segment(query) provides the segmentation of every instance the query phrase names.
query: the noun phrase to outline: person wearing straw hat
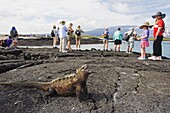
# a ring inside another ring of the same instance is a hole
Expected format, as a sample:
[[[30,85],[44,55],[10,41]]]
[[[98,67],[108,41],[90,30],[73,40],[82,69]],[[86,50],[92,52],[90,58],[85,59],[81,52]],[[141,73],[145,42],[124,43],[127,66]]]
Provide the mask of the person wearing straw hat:
[[[65,21],[63,20],[61,21],[60,22],[59,31],[60,45],[59,51],[62,52],[68,52],[66,50],[67,36],[68,29],[67,28],[65,25]]]
[[[139,27],[139,28],[145,30],[141,33],[140,38],[137,39],[140,40],[141,40],[141,45],[140,43],[141,51],[141,56],[137,59],[140,60],[145,60],[146,58],[146,49],[145,51],[146,47],[149,47],[149,40],[148,42],[149,34],[149,28],[152,28],[153,25],[150,25],[149,22],[146,22]]]
[[[157,12],[156,14],[151,17],[154,19],[156,19],[154,27],[154,36],[153,51],[153,56],[148,58],[148,59],[155,60],[162,60],[162,46],[163,34],[165,30],[165,24],[163,20],[166,16],[166,14],[164,14],[161,12]]]

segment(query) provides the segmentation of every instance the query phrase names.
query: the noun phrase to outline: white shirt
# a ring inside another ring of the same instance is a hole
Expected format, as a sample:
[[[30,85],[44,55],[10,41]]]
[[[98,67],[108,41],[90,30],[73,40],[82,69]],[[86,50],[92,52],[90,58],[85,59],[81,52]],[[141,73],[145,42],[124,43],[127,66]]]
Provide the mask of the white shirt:
[[[58,37],[59,32],[58,29],[53,29],[53,31],[56,37],[57,35]]]
[[[135,39],[134,35],[138,34],[134,31],[133,32],[133,34],[132,32],[132,30],[127,31],[125,34],[130,35],[129,42],[130,41],[134,41]],[[131,34],[132,33],[132,35],[129,34]]]
[[[60,25],[59,28],[59,38],[67,38],[67,32],[68,30],[66,26],[64,25]]]

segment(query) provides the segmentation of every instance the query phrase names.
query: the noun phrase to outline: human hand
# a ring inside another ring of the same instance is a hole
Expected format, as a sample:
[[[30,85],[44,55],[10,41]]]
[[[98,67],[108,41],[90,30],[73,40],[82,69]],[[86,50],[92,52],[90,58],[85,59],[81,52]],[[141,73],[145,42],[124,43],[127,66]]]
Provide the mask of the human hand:
[[[139,38],[137,38],[137,40],[142,40]]]
[[[157,40],[157,36],[156,37],[155,35],[154,40]]]

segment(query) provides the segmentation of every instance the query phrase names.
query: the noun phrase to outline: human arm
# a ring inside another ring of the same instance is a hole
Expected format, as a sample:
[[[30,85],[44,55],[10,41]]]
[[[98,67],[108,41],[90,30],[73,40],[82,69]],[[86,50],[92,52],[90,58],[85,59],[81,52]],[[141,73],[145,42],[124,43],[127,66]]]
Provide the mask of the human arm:
[[[156,34],[154,38],[154,40],[157,40],[158,35],[163,28],[164,27],[158,27],[157,33]]]
[[[81,29],[80,31],[83,33],[85,32]]]

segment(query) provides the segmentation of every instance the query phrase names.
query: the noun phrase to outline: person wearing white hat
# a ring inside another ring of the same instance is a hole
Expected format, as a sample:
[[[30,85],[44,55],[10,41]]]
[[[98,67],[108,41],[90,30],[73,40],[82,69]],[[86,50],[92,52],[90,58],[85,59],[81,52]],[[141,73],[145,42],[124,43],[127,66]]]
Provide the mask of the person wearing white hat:
[[[155,60],[162,60],[162,46],[163,34],[165,30],[165,24],[163,20],[164,17],[165,19],[166,15],[166,14],[161,13],[163,12],[157,12],[156,14],[151,17],[154,19],[156,19],[154,27],[154,36],[153,51],[153,56],[148,58],[148,59]]]
[[[59,31],[60,45],[59,51],[62,52],[68,52],[66,50],[67,38],[67,34],[68,30],[66,26],[65,25],[65,21],[63,20],[60,22]]]
[[[148,42],[149,34],[149,28],[152,28],[153,25],[150,25],[149,22],[146,22],[139,27],[139,28],[145,30],[141,33],[140,38],[137,39],[140,40],[141,40],[141,45],[140,43],[141,51],[141,56],[137,59],[140,60],[145,60],[146,58],[146,50],[145,50],[148,46],[149,48],[149,40]]]
[[[137,35],[137,34],[134,29],[133,27],[132,27],[128,29],[130,30],[124,33],[125,37],[129,37],[128,40],[126,40],[128,44],[127,51],[128,54],[131,54],[134,47],[134,41]]]

